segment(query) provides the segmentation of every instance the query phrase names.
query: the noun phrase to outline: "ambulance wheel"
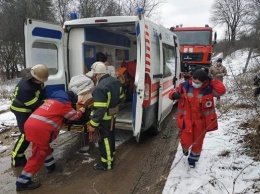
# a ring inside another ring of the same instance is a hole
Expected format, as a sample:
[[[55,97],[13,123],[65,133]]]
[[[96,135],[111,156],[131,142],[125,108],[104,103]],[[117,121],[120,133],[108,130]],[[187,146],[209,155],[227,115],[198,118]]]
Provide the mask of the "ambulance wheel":
[[[158,124],[156,124],[149,129],[149,133],[154,136],[154,135],[158,135],[159,133],[162,129],[162,125]]]

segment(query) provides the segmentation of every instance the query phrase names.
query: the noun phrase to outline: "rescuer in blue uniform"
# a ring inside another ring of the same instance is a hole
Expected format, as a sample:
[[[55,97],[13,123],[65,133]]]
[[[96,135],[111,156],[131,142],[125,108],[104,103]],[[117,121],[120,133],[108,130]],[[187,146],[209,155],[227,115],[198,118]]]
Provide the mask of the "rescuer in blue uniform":
[[[25,122],[34,110],[35,110],[45,102],[43,101],[47,98],[44,86],[44,82],[47,81],[49,74],[48,70],[46,66],[42,64],[37,64],[30,69],[30,74],[24,78],[21,79],[15,88],[13,99],[12,98],[11,103],[10,110],[15,114],[17,122],[18,127],[21,133],[13,149],[11,159],[11,164],[13,167],[24,166],[26,165],[27,160],[24,154],[25,151],[28,147],[30,143],[25,139],[24,126]]]

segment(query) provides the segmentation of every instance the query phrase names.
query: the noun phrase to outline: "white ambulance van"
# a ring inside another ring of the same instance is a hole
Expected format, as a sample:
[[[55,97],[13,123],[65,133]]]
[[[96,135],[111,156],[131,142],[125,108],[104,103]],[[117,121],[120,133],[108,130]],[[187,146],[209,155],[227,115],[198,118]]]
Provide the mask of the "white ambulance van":
[[[161,130],[161,123],[164,119],[171,111],[174,103],[168,99],[169,92],[175,88],[180,81],[183,81],[183,77],[180,71],[180,65],[179,42],[177,36],[168,29],[149,20],[140,13],[136,16],[116,16],[78,19],[65,22],[64,27],[44,22],[31,19],[26,19],[24,24],[25,42],[25,59],[27,68],[39,63],[44,64],[48,67],[50,74],[48,81],[46,83],[47,94],[49,95],[54,91],[62,89],[66,90],[71,77],[80,74],[85,74],[96,60],[96,54],[100,52],[104,53],[109,57],[110,61],[115,68],[125,67],[134,72],[133,78],[132,89],[127,92],[127,100],[120,106],[120,110],[117,115],[116,124],[117,128],[134,130],[132,131],[138,142],[141,131],[150,130],[156,134]]]

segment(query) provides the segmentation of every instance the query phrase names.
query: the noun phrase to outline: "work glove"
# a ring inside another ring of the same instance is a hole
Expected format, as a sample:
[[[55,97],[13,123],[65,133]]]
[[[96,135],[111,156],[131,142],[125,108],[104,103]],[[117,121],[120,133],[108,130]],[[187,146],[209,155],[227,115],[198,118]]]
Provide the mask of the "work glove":
[[[101,137],[100,134],[99,129],[96,129],[92,132],[89,131],[89,142],[95,142],[93,143],[100,141]]]
[[[180,99],[181,95],[179,92],[174,92],[172,96],[173,101],[174,100],[176,100]]]
[[[96,142],[100,140],[101,139],[99,129],[95,128],[89,124],[91,123],[89,122],[85,125],[87,125],[87,127],[89,134],[89,142]]]

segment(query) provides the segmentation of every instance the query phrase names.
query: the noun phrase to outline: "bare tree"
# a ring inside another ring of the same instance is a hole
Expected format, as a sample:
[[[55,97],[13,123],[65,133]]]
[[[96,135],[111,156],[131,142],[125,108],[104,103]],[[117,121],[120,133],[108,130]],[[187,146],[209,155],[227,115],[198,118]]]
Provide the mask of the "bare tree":
[[[76,11],[76,5],[74,0],[53,0],[53,12],[54,10],[56,20],[58,21],[61,26],[63,25],[66,20],[68,20],[69,16],[69,15],[72,11]]]
[[[126,15],[130,16],[131,15],[135,15],[136,13],[136,8],[140,7],[144,8],[144,12],[146,17],[150,17],[154,14],[159,12],[156,12],[161,5],[166,1],[164,0],[79,0],[79,12],[81,17],[90,17],[101,16]]]
[[[0,8],[1,6],[0,17],[0,29],[1,27],[0,40],[1,44],[0,45],[0,63],[1,69],[5,74],[6,78],[9,79],[13,78],[18,71],[18,69],[16,65],[22,61],[21,42],[23,39],[23,33],[18,28],[22,29],[23,21],[23,20],[19,18],[20,16],[19,12],[15,11],[17,10],[17,6],[14,1],[4,2],[6,1],[1,1]]]
[[[79,0],[79,5],[78,10],[79,8],[79,13],[80,17],[84,18],[88,17],[92,17],[103,16],[103,12],[108,2],[107,0]]]
[[[105,8],[103,14],[105,16],[120,16],[121,14],[121,8],[119,2],[115,0],[111,0]]]
[[[122,11],[122,15],[135,15],[136,9],[137,7],[141,7],[144,8],[144,12],[146,17],[151,17],[157,10],[165,1],[163,0],[120,0],[119,3]]]
[[[243,0],[215,0],[215,1],[211,9],[211,15],[210,19],[213,24],[218,25],[225,25],[227,28],[228,41],[231,43],[231,46],[234,46],[237,35],[241,29],[242,26],[245,22],[247,18],[248,11],[246,2]]]
[[[251,37],[249,43],[249,52],[243,72],[246,72],[247,70],[248,65],[252,55],[253,51],[256,50],[260,51],[259,43],[260,39],[260,0],[248,0],[249,17],[248,24],[251,27],[247,30],[251,32],[250,35]]]
[[[18,0],[0,0],[0,27],[1,31],[0,36],[0,64],[1,68],[6,74],[6,79],[11,79],[17,74],[18,70],[17,64],[24,64],[23,56],[24,50],[23,52],[24,46],[24,39],[23,26],[24,18],[29,17],[36,19],[41,19],[47,21],[55,21],[51,9],[52,3],[51,5],[51,0],[26,0],[22,1]]]

